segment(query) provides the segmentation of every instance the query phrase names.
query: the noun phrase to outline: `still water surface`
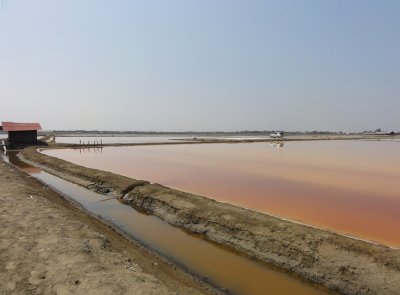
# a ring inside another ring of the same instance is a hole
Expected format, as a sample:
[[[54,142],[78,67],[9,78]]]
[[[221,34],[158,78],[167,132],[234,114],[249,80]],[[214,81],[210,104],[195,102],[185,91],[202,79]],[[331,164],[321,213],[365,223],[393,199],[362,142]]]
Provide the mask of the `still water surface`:
[[[267,294],[276,295],[296,294],[301,295],[326,295],[331,293],[303,282],[283,273],[261,264],[257,263],[227,249],[205,241],[201,235],[191,235],[166,223],[154,216],[140,213],[132,208],[106,196],[97,194],[84,188],[61,179],[23,162],[18,159],[15,154],[11,153],[6,157],[8,161],[24,170],[54,188],[81,205],[88,211],[111,223],[122,231],[163,255],[172,259],[192,272],[207,279],[214,284],[227,289],[233,294],[244,295],[263,295]]]
[[[149,135],[147,136],[57,136],[55,140],[58,143],[83,144],[93,144],[94,142],[99,143],[106,144],[125,143],[123,144],[132,143],[150,143],[165,142],[184,141],[193,140],[193,138],[199,139],[218,140],[258,140],[262,140],[269,139],[269,136],[207,136],[185,135],[171,136],[167,135],[161,136],[153,136]]]
[[[159,142],[168,142],[181,141],[191,139],[190,137],[181,137],[159,136],[105,136],[101,137],[97,136],[85,136],[81,137],[77,136],[68,136],[64,137],[56,137],[56,143],[83,144],[89,144],[100,143],[104,144],[127,143],[136,143]]]
[[[400,142],[356,141],[309,141],[307,142],[286,142],[282,144],[259,143],[211,144],[159,146],[109,147],[97,151],[71,150],[47,150],[46,154],[85,166],[109,171],[139,179],[144,179],[178,189],[203,195],[217,200],[268,213],[362,238],[400,247]]]

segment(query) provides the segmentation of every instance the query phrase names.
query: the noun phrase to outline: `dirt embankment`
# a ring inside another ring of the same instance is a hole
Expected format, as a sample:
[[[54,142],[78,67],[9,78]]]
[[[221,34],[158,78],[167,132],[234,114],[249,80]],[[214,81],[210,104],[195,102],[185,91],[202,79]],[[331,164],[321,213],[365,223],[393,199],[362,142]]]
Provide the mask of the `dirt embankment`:
[[[400,286],[400,250],[357,240],[326,231],[320,230],[234,206],[217,202],[207,198],[190,194],[167,188],[157,184],[134,180],[107,172],[86,168],[38,153],[33,149],[23,151],[23,157],[39,165],[44,169],[59,176],[90,180],[84,186],[101,192],[104,186],[111,193],[121,196],[125,203],[153,214],[174,225],[205,235],[208,239],[233,248],[259,260],[272,264],[321,285],[344,294],[399,294]]]
[[[0,294],[152,294],[211,294],[215,292],[207,286],[195,280],[189,275],[176,268],[164,259],[148,251],[138,244],[129,241],[100,221],[91,217],[69,202],[28,175],[0,161]]]
[[[112,194],[115,196],[120,197],[137,186],[147,185],[149,182],[141,180],[136,180],[109,172],[100,170],[87,168],[65,161],[44,155],[36,151],[36,148],[27,148],[20,153],[20,157],[29,162],[30,161],[53,174],[61,176],[65,179],[83,186],[98,193],[105,194]]]

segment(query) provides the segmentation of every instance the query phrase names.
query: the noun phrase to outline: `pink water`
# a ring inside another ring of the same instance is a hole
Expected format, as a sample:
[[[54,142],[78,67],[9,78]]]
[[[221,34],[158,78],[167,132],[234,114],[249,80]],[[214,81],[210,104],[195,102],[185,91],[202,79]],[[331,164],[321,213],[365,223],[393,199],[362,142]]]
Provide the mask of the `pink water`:
[[[102,149],[102,152],[84,152],[77,150],[49,150],[44,153],[85,166],[109,171],[135,178],[160,183],[167,186],[213,198],[217,200],[268,213],[365,239],[372,240],[400,247],[400,142],[354,141],[310,141],[308,142],[287,142],[282,146],[267,143],[235,144],[203,144],[160,146],[112,147]]]

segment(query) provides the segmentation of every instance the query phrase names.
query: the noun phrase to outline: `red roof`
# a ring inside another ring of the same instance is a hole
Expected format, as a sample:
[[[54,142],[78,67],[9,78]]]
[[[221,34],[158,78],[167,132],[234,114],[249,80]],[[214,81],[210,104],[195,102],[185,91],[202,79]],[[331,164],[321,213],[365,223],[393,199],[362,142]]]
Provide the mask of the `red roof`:
[[[22,123],[6,122],[2,122],[2,127],[4,131],[27,131],[40,130],[42,129],[39,123]]]

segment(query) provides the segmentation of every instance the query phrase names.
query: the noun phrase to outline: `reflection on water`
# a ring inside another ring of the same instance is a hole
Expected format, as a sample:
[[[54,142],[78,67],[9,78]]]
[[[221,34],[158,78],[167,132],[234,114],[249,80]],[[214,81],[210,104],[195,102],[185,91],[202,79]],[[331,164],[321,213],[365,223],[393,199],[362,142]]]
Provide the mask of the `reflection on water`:
[[[38,168],[26,163],[22,161],[17,157],[15,152],[9,152],[5,154],[4,155],[4,156],[8,162],[22,169],[30,174],[37,174],[41,173],[41,169]]]
[[[282,141],[278,142],[271,142],[270,145],[276,147],[280,147],[280,148],[284,146],[284,142]]]
[[[222,201],[315,225],[363,238],[400,246],[400,181],[400,146],[398,142],[350,141],[314,141],[312,142],[286,142],[284,146],[279,147],[279,143],[272,146],[270,143],[185,145],[120,147],[104,147],[102,154],[84,153],[74,150],[51,150],[44,152],[84,166],[106,170],[135,178],[147,180],[183,190],[207,196]]]
[[[182,141],[187,140],[192,138],[184,137],[179,137],[157,136],[102,136],[104,137],[98,136],[83,136],[81,137],[75,136],[73,137],[56,137],[56,142],[59,143],[82,144],[103,144],[126,143],[136,143],[159,142],[165,142]]]
[[[142,214],[132,208],[106,196],[97,194],[37,169],[33,176],[43,181],[82,205],[85,209],[107,221],[112,223],[127,234],[142,242],[151,248],[166,256],[171,258],[191,271],[209,280],[218,286],[226,288],[234,294],[262,295],[267,294],[280,295],[293,294],[304,295],[329,294],[328,292],[309,285],[280,272],[271,269],[266,266],[254,262],[228,250],[213,244],[204,240],[201,235],[190,235],[179,229],[169,225],[154,216]],[[16,156],[14,152],[8,155],[9,161],[30,173],[34,168],[22,162]]]
[[[91,152],[96,154],[99,153],[101,154],[103,151],[103,147],[80,147],[75,150],[79,150],[79,153],[83,153],[87,152],[89,153]]]

